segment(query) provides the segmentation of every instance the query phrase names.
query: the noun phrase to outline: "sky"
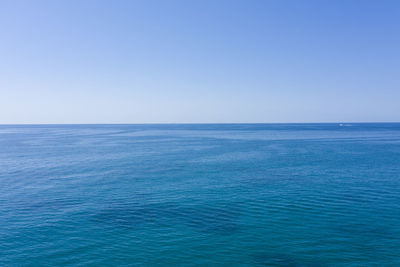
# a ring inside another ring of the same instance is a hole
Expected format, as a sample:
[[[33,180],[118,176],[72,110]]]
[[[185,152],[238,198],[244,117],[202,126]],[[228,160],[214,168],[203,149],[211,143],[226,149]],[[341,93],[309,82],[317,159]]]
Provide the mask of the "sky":
[[[0,0],[0,124],[39,123],[253,123],[298,122],[400,122],[400,1],[334,0],[258,0],[164,0],[160,1],[148,0],[63,0],[57,1],[27,0]]]

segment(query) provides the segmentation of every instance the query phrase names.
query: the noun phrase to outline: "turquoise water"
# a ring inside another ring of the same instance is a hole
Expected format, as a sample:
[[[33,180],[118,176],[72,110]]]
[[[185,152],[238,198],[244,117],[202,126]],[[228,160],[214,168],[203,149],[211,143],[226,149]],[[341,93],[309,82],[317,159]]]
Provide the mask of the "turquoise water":
[[[0,125],[0,266],[276,266],[400,266],[400,124],[207,124],[201,125],[26,125]]]

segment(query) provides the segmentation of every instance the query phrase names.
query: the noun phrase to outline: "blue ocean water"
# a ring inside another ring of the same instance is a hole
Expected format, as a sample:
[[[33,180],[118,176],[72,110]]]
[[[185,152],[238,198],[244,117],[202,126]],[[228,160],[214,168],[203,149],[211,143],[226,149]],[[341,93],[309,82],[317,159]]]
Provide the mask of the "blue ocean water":
[[[170,125],[0,125],[0,266],[355,266],[400,266],[400,124],[220,124]]]

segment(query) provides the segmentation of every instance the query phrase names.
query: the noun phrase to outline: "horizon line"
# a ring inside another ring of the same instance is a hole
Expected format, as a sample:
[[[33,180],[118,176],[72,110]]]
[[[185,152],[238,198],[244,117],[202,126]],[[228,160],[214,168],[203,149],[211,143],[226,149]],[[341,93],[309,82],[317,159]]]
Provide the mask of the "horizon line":
[[[383,121],[375,122],[377,121],[359,122],[353,122],[340,121],[336,122],[155,122],[133,123],[0,123],[0,126],[15,125],[200,125],[215,124],[213,125],[222,124],[396,124],[400,123],[400,121]]]

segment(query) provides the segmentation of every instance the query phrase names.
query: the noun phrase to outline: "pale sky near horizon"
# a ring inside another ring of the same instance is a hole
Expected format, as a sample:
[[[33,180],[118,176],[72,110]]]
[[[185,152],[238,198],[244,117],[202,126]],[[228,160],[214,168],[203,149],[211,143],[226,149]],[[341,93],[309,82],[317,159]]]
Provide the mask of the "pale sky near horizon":
[[[363,1],[359,0],[333,1],[245,0],[241,1],[211,0],[177,1],[173,0],[109,1],[85,0],[43,1],[0,0],[0,124],[17,123],[161,123],[274,122],[366,122],[400,121],[400,1]]]

